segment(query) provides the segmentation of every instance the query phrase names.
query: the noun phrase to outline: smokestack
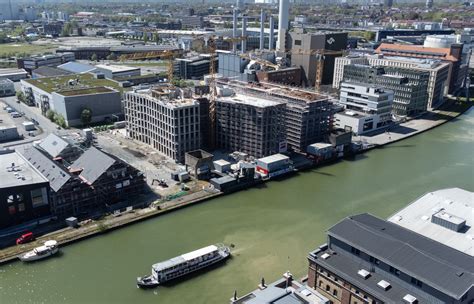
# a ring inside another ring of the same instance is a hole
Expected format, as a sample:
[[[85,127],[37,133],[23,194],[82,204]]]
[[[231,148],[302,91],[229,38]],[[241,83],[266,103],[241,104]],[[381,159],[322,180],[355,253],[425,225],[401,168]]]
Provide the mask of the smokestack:
[[[272,15],[270,15],[269,18],[269,25],[270,29],[269,38],[269,50],[272,50],[274,47],[274,20]]]
[[[242,18],[242,32],[241,49],[242,53],[245,53],[246,51],[247,27],[247,18],[248,17],[244,16]]]
[[[236,51],[236,43],[235,39],[237,38],[237,11],[235,8],[233,11],[233,36],[232,36],[234,40],[232,43],[232,47],[234,54]]]
[[[261,10],[260,21],[260,50],[263,50],[264,48],[264,27],[265,15],[263,9]]]
[[[289,23],[289,0],[280,0],[279,11],[279,20],[278,33],[277,50],[283,52],[285,52],[286,46],[286,34],[288,29]]]

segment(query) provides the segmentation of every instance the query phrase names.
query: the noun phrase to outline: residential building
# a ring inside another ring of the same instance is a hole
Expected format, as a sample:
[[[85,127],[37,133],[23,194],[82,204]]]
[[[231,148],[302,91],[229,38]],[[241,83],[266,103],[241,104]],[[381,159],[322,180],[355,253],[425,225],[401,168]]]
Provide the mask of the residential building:
[[[164,155],[180,163],[184,163],[185,155],[186,152],[196,150],[201,148],[201,119],[200,104],[198,100],[192,98],[189,92],[178,89],[158,88],[148,90],[136,90],[133,92],[128,92],[124,94],[125,107],[125,116],[127,123],[127,133],[131,138],[149,145]]]
[[[449,81],[451,70],[451,64],[447,62],[443,62],[439,60],[410,58],[406,57],[395,57],[380,55],[376,55],[372,56],[362,56],[367,59],[366,63],[360,63],[362,64],[379,67],[386,67],[401,68],[405,70],[424,72],[428,72],[429,74],[427,92],[428,96],[426,109],[432,110],[437,108],[443,104],[444,100],[444,96],[448,93]],[[336,58],[336,66],[335,70],[342,70],[344,74],[344,65],[340,58]],[[341,75],[341,79],[343,79],[345,75]]]
[[[139,67],[131,67],[119,65],[100,64],[95,66],[95,73],[100,73],[104,74],[105,77],[109,79],[114,79],[126,77],[139,76],[141,75],[141,71]]]
[[[42,66],[50,66],[55,67],[69,61],[74,61],[75,57],[73,53],[69,52],[62,53],[46,55],[29,57],[25,58],[17,59],[17,64],[19,69],[24,69],[30,73],[34,70]]]
[[[303,81],[303,71],[301,67],[290,67],[286,68],[282,68],[277,70],[267,70],[269,71],[264,70],[256,72],[257,82],[269,82],[287,85],[294,86],[301,86]]]
[[[12,81],[9,79],[0,79],[0,97],[15,96],[16,93],[13,81]]]
[[[372,67],[367,65],[346,65],[344,68],[344,81],[351,82],[355,82],[369,84],[374,84],[394,92],[392,114],[399,116],[414,116],[427,110],[427,105],[428,97],[427,92],[429,76],[427,72],[419,71],[408,69],[389,67],[380,67],[376,66]]]
[[[451,64],[451,71],[449,79],[449,89],[448,93],[453,94],[457,93],[462,87],[467,74],[467,64],[463,60],[463,44],[452,43],[449,48],[436,48],[413,45],[409,45],[389,44],[383,43],[376,49],[376,53],[390,56],[407,57],[422,59],[431,59],[440,60]]]
[[[474,218],[471,214],[474,207],[474,193],[460,188],[448,188],[427,193],[414,201],[406,207],[389,217],[388,221],[453,248],[474,258],[474,243],[472,240],[472,231],[474,223]]]
[[[217,121],[216,125],[217,143],[218,147],[230,152],[237,151],[245,153],[257,158],[263,157],[280,152],[282,143],[286,147],[285,113],[286,109],[285,103],[274,100],[277,98],[271,98],[258,96],[244,95],[239,93],[232,96],[221,96],[216,99],[216,113]]]
[[[268,83],[251,84],[251,85],[235,81],[231,81],[229,84],[233,89],[239,91],[243,94],[251,94],[259,96],[275,98],[285,104],[285,117],[286,141],[285,143],[290,150],[300,152],[306,151],[307,146],[314,143],[325,141],[330,132],[332,118],[334,110],[328,96],[323,95],[313,92],[287,86]]]
[[[383,220],[369,214],[361,214],[347,217],[329,229],[327,243],[309,253],[308,259],[309,263],[307,286],[315,289],[334,303],[441,303],[472,303],[474,295],[474,257],[466,254],[442,243],[391,222]]]
[[[0,228],[3,228],[50,216],[50,210],[48,197],[49,195],[49,181],[20,154],[12,150],[4,150],[0,152],[0,216]]]
[[[391,123],[391,115],[393,99],[393,91],[387,90],[380,86],[368,84],[360,84],[353,82],[344,82],[341,84],[340,99],[340,103],[344,106],[345,110],[335,114],[335,127],[340,129],[351,130],[354,135],[359,135],[386,127]]]
[[[63,162],[71,163],[77,159],[83,152],[81,148],[79,148],[77,144],[70,141],[67,138],[61,137],[55,134],[50,134],[38,143],[36,147],[44,151],[50,159]]]
[[[289,33],[291,49],[291,64],[294,66],[302,67],[304,71],[306,85],[310,86],[314,86],[316,82],[316,75],[318,74],[320,84],[331,84],[333,80],[334,65],[336,57],[342,56],[342,51],[347,48],[347,33],[339,32],[327,32],[307,33],[302,29],[296,29]],[[327,53],[320,55],[312,52],[317,51],[333,51],[333,53]],[[322,67],[318,67],[321,56],[324,63]]]

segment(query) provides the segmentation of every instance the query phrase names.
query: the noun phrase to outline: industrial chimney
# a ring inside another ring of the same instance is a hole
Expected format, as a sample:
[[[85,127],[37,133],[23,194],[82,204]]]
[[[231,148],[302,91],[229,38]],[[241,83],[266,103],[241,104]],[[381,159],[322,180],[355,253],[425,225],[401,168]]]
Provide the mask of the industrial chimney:
[[[274,47],[274,19],[272,15],[270,15],[269,18],[269,29],[270,27],[269,36],[269,50],[272,50]]]
[[[263,50],[264,48],[264,28],[265,18],[265,14],[262,8],[260,18],[260,50]]]
[[[233,11],[233,28],[232,37],[233,39],[232,44],[232,48],[234,54],[236,51],[236,47],[237,29],[237,11],[235,8]]]
[[[279,9],[279,22],[278,31],[277,50],[281,52],[285,52],[286,48],[286,35],[288,30],[289,22],[289,0],[280,0]]]
[[[242,53],[244,53],[246,52],[247,36],[247,18],[246,16],[242,16],[242,32],[241,49]]]

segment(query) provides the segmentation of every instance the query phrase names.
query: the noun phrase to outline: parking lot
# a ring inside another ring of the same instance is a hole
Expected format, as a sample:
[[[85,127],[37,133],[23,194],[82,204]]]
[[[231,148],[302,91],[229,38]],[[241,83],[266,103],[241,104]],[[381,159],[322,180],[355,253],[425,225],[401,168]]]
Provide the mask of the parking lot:
[[[17,142],[19,143],[26,140],[30,140],[33,141],[38,135],[42,134],[42,130],[35,125],[30,130],[26,130],[23,124],[25,122],[32,122],[26,118],[22,111],[14,107],[10,106],[4,102],[0,100],[0,127],[6,127],[15,126],[17,129],[20,138],[9,140],[3,141],[0,143],[0,147],[4,147]]]

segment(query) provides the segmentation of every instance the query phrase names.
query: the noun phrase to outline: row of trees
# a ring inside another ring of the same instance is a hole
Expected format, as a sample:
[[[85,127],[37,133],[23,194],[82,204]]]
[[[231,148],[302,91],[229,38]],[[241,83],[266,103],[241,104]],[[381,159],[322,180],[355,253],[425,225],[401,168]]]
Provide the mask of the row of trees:
[[[50,109],[46,111],[46,117],[51,121],[55,123],[59,126],[63,128],[66,128],[67,126],[64,116]]]

